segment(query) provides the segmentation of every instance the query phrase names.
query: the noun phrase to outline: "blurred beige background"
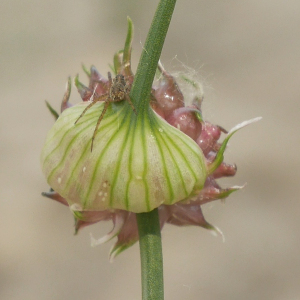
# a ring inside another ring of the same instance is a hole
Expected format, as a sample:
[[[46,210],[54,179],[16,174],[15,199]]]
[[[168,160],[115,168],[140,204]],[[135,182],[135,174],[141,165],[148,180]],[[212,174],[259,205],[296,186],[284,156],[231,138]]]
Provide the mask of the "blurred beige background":
[[[165,67],[174,71],[183,64],[194,69],[205,87],[204,117],[229,129],[239,122],[258,116],[263,116],[263,120],[244,129],[234,136],[226,153],[225,161],[238,164],[238,176],[223,181],[223,186],[248,184],[245,189],[232,195],[224,204],[217,202],[203,206],[207,220],[219,227],[225,233],[226,243],[200,228],[166,226],[163,231],[166,300],[238,300],[243,299],[300,300],[300,217],[299,185],[300,41],[300,2],[295,0],[259,1],[208,0],[188,1],[179,0],[173,18],[162,56]],[[74,76],[79,72],[81,80],[86,81],[80,63],[94,64],[102,74],[106,74],[114,52],[122,48],[126,31],[126,16],[130,15],[135,25],[135,33],[133,59],[135,68],[157,1],[86,0],[2,1],[0,13],[0,63],[1,69],[0,154],[0,300],[51,299],[87,300],[98,299],[140,299],[140,273],[138,244],[123,253],[111,264],[107,258],[112,242],[95,248],[90,247],[90,232],[98,238],[110,230],[111,223],[97,224],[84,229],[77,237],[73,236],[73,219],[68,209],[39,195],[49,188],[40,170],[39,155],[47,132],[54,121],[44,105],[45,98],[58,110],[68,75]],[[79,102],[79,96],[73,87],[72,102]]]

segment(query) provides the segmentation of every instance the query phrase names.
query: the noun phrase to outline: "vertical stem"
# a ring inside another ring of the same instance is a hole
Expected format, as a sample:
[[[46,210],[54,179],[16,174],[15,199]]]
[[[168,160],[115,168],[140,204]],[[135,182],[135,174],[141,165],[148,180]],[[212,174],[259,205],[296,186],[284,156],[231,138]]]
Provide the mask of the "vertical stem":
[[[145,42],[131,90],[130,97],[138,113],[141,111],[145,111],[149,106],[149,98],[153,81],[165,39],[176,3],[176,0],[160,0]]]
[[[154,209],[153,211],[146,213],[142,213],[136,214],[138,226],[141,262],[142,291],[142,300],[164,300],[163,272],[163,266],[162,249],[158,209]]]
[[[152,84],[165,39],[176,3],[176,0],[160,0],[145,42],[132,87],[130,93],[130,97],[137,111],[138,116],[145,117],[145,113],[150,107],[149,103]],[[136,214],[138,226],[140,247],[142,280],[142,300],[164,300],[163,277],[163,267],[162,250],[158,209],[149,212]]]

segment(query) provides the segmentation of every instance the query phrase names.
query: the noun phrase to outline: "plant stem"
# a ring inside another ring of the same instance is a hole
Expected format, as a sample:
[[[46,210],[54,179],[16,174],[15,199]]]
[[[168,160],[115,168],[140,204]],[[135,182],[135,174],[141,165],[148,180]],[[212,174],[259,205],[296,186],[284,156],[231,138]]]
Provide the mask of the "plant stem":
[[[176,2],[176,0],[160,0],[145,42],[134,80],[131,90],[130,95],[131,100],[136,109],[138,117],[144,118],[146,112],[149,112],[150,104],[150,94],[153,81],[165,39],[169,26]],[[137,219],[139,234],[142,280],[142,300],[164,300],[163,281],[163,265],[162,252],[159,217],[157,208],[150,212],[137,214]]]
[[[154,209],[153,211],[146,213],[142,213],[136,214],[139,232],[139,241],[140,247],[141,265],[142,291],[142,300],[164,300],[163,271],[163,265],[162,250],[160,228],[158,209]]]
[[[149,108],[149,100],[152,85],[155,74],[165,39],[169,26],[176,2],[176,0],[161,0],[158,6],[146,39],[137,69],[131,90],[130,97],[138,113],[139,112]]]

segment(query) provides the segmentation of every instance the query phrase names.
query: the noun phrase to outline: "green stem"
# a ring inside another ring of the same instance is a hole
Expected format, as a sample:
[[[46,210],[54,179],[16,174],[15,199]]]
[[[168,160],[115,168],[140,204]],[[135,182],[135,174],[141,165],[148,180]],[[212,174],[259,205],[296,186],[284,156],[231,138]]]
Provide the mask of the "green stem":
[[[152,85],[155,74],[165,39],[169,26],[176,2],[176,0],[161,0],[158,6],[146,39],[135,76],[131,90],[130,97],[138,113],[141,111],[145,111],[149,106],[149,99]]]
[[[163,265],[162,250],[160,228],[158,209],[154,209],[153,211],[146,213],[142,213],[136,214],[139,232],[139,241],[140,247],[141,265],[142,291],[142,300],[164,300],[163,273]]]
[[[143,118],[149,110],[149,104],[152,85],[163,46],[169,26],[176,2],[176,0],[160,0],[146,40],[131,89],[130,96],[132,102],[136,109],[138,117]],[[163,265],[162,252],[159,217],[157,208],[150,212],[137,214],[137,219],[139,234],[142,280],[142,300],[164,300],[163,282]],[[130,32],[133,30],[130,27]]]

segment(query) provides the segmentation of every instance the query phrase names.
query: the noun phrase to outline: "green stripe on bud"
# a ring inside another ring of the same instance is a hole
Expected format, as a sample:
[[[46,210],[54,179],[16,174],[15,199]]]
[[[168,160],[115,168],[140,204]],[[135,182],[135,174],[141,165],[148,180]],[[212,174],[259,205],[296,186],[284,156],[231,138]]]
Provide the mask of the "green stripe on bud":
[[[93,211],[111,209],[122,209],[137,213],[150,211],[162,204],[170,205],[190,197],[203,188],[207,175],[205,159],[201,150],[194,141],[184,134],[170,125],[150,110],[146,113],[136,116],[125,102],[109,105],[106,113],[96,134],[93,151],[91,153],[91,140],[95,126],[104,104],[99,102],[89,109],[75,126],[74,123],[85,108],[89,103],[83,102],[64,111],[48,134],[46,142],[41,155],[41,161],[43,170],[51,187],[68,201],[70,208],[75,211]]]

